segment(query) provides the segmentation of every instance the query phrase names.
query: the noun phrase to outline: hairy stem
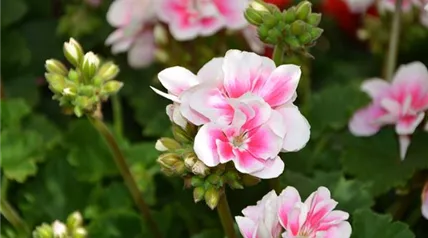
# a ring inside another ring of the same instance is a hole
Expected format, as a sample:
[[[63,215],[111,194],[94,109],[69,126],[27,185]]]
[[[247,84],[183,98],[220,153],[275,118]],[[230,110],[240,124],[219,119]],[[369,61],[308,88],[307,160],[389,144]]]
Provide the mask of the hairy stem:
[[[122,111],[122,107],[120,99],[118,95],[115,95],[111,97],[112,106],[113,114],[113,127],[117,136],[123,136],[123,126]]]
[[[387,58],[386,64],[385,77],[388,81],[392,80],[393,75],[396,67],[397,61],[399,42],[401,27],[402,4],[403,0],[396,0],[395,5],[395,10],[392,23],[391,29],[391,33]]]
[[[285,49],[284,48],[282,45],[276,45],[273,52],[272,58],[275,63],[277,67],[283,63],[283,58]]]
[[[30,235],[30,230],[28,226],[6,199],[2,198],[1,201],[1,214],[5,217],[7,221],[9,221],[12,225],[18,232],[18,234],[21,234],[23,238],[24,237],[29,237]]]
[[[234,229],[234,222],[227,200],[226,193],[224,193],[220,198],[219,202],[217,206],[217,210],[226,236],[228,237],[226,238],[237,238],[237,236]]]
[[[138,208],[146,220],[150,229],[152,230],[154,237],[158,238],[162,237],[161,233],[157,225],[152,216],[149,208],[142,196],[132,175],[126,162],[125,158],[118,145],[114,137],[110,131],[104,123],[100,120],[92,117],[88,117],[88,118],[92,124],[103,137],[109,146],[116,164],[133,199]]]

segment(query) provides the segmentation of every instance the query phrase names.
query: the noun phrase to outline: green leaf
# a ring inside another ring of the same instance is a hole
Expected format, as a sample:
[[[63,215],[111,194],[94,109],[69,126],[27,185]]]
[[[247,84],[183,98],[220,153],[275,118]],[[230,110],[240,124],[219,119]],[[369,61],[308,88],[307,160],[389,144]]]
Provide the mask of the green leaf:
[[[197,234],[192,236],[191,238],[216,238],[223,237],[223,232],[219,230],[215,229],[211,229],[209,230],[205,230],[200,233]]]
[[[96,182],[106,176],[112,176],[118,174],[118,172],[113,158],[106,143],[101,136],[92,126],[87,120],[77,120],[71,123],[68,131],[65,136],[65,146],[69,149],[70,153],[68,154],[67,159],[72,166],[76,167],[76,176],[83,181]]]
[[[140,238],[147,237],[142,234],[143,232],[142,226],[143,222],[140,215],[135,212],[129,210],[121,209],[116,210],[111,210],[106,212],[91,222],[87,228],[88,232],[88,237],[116,238],[128,237],[131,238]]]
[[[170,130],[171,124],[169,118],[165,112],[166,111],[160,111],[153,115],[152,117],[148,123],[147,124],[143,132],[144,135],[147,136],[160,137],[165,136],[171,133],[171,128]]]
[[[351,238],[414,238],[415,236],[409,228],[407,224],[397,221],[392,223],[392,217],[389,215],[383,215],[377,214],[372,211],[368,209],[362,209],[364,210],[359,210],[353,213],[353,224],[352,228],[353,232]]]
[[[1,4],[1,26],[2,30],[3,28],[8,26],[21,19],[26,13],[28,9],[26,4],[25,1],[21,0],[3,0]]]
[[[345,135],[343,139],[345,149],[342,157],[342,161],[345,172],[354,176],[360,181],[364,182],[369,188],[371,193],[376,196],[382,194],[395,187],[405,185],[406,181],[411,178],[415,171],[428,168],[428,151],[426,147],[426,141],[428,141],[428,134],[423,132],[412,135],[412,143],[409,148],[405,160],[401,161],[399,157],[399,151],[397,137],[393,130],[385,128],[375,136],[364,138],[355,137],[349,134]]]
[[[21,33],[16,30],[11,30],[6,32],[6,34],[2,33],[2,40],[1,44],[2,48],[2,52],[1,56],[2,62],[5,66],[14,67],[18,65],[24,66],[29,64],[32,56],[30,51],[28,47],[27,41]]]
[[[29,106],[33,107],[39,103],[40,97],[40,86],[37,81],[37,77],[33,75],[19,75],[21,76],[14,77],[4,81],[4,87],[7,89],[5,93],[7,98],[16,98],[25,99],[25,101]],[[43,78],[40,80],[44,80]]]
[[[30,114],[31,110],[31,109],[26,103],[23,99],[11,99],[9,100],[2,100],[1,103],[1,113],[2,127],[3,129],[13,127],[20,127],[20,121],[26,116]]]

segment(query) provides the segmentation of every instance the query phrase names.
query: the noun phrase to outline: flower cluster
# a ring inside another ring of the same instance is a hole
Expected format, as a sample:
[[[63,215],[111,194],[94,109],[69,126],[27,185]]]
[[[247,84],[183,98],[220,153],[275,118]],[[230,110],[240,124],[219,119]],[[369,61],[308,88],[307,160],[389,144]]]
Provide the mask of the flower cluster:
[[[409,64],[400,66],[391,83],[381,79],[369,79],[362,84],[361,89],[369,95],[373,101],[370,105],[356,112],[349,124],[349,129],[354,135],[361,136],[370,136],[378,132],[381,127],[385,125],[394,124],[396,132],[399,136],[400,148],[400,155],[403,160],[410,142],[410,137],[424,118],[426,109],[428,111],[428,71],[425,65],[419,62],[414,62]]]
[[[193,149],[197,156],[205,165],[212,167],[232,161],[239,172],[252,175],[261,178],[276,178],[283,172],[284,163],[278,156],[279,151],[297,151],[304,147],[309,139],[310,131],[308,122],[293,103],[296,98],[296,90],[301,74],[300,68],[295,65],[282,65],[277,68],[272,60],[252,53],[229,49],[224,58],[216,58],[204,65],[196,75],[184,68],[180,67],[168,68],[159,73],[159,80],[169,93],[153,89],[159,94],[175,102],[167,107],[167,111],[172,121],[183,128],[189,123],[197,126],[201,126],[194,139]]]
[[[240,216],[235,217],[237,223],[240,231],[244,238],[252,238],[256,237],[265,238],[275,238],[281,236],[287,238],[297,238],[301,237],[314,238],[318,237],[329,238],[349,238],[352,231],[350,224],[346,221],[349,217],[348,213],[334,209],[338,203],[331,198],[330,191],[324,187],[319,187],[317,191],[313,192],[303,203],[298,191],[293,187],[289,186],[283,190],[279,196],[273,191],[264,196],[255,206],[249,206],[242,211],[244,217]]]
[[[43,224],[37,227],[33,232],[33,238],[64,238],[68,237],[73,238],[83,238],[87,237],[87,232],[83,225],[83,220],[82,216],[79,212],[75,212],[69,215],[65,224],[57,220],[50,224]]]

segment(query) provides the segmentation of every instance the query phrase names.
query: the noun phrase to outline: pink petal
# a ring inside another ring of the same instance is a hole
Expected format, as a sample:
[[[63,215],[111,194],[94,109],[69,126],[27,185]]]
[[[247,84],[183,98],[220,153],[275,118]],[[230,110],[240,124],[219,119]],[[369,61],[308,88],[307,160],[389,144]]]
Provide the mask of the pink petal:
[[[386,81],[381,79],[375,78],[374,79],[370,79],[363,82],[361,86],[361,90],[368,94],[372,99],[375,99],[380,98],[386,95],[387,94],[390,87],[390,84]]]
[[[397,134],[402,135],[406,135],[413,134],[413,133],[417,127],[422,121],[424,119],[425,113],[422,112],[416,115],[408,115],[401,117],[396,125],[396,130]]]
[[[382,124],[378,123],[377,119],[385,115],[385,111],[378,105],[373,104],[357,111],[352,118],[348,126],[351,133],[357,136],[370,136],[376,134],[379,130]]]
[[[263,179],[270,179],[279,177],[283,172],[285,167],[284,163],[281,158],[278,156],[273,159],[271,159],[267,160],[264,164],[264,168],[258,171],[252,173],[250,174],[254,176]]]
[[[243,237],[244,238],[254,238],[253,234],[255,234],[256,227],[256,223],[250,219],[246,217],[238,216],[236,216],[235,219],[239,229]]]
[[[258,128],[248,132],[247,150],[255,157],[261,159],[267,160],[267,159],[276,157],[279,153],[281,149],[282,145],[282,138],[276,135],[267,125],[263,125]]]
[[[291,212],[295,204],[301,202],[301,199],[299,193],[294,187],[288,186],[280,193],[278,200],[279,205],[278,203],[279,208],[278,213],[279,220],[281,224],[284,228],[288,228],[288,216]]]
[[[349,214],[346,212],[335,210],[336,211],[331,211],[328,215],[323,218],[318,227],[318,230],[327,230],[334,226],[336,226],[349,218]]]
[[[282,116],[285,122],[285,126],[286,132],[283,142],[282,149],[285,151],[297,151],[303,148],[310,139],[310,124],[306,119],[300,112],[297,106],[291,104],[287,104],[277,109],[277,110]]]
[[[350,226],[349,222],[342,222],[337,226],[333,227],[326,232],[322,237],[325,238],[349,238],[351,235],[352,231],[351,224]]]
[[[150,31],[139,35],[137,39],[136,39],[128,53],[128,62],[131,67],[135,68],[139,68],[147,66],[154,62],[154,57],[155,47],[154,37],[153,33]]]
[[[419,89],[426,92],[428,89],[428,71],[426,67],[423,63],[419,62],[413,62],[408,64],[400,66],[395,75],[393,81],[393,86],[394,90],[398,91],[403,90],[408,87],[412,87],[416,85]]]
[[[248,24],[245,19],[243,15],[243,13],[248,5],[248,1],[246,0],[236,0],[232,1],[224,0],[213,0],[217,8],[221,15],[225,18],[225,22],[228,28],[233,29],[239,29],[244,27]]]
[[[107,13],[107,20],[109,24],[115,27],[118,27],[123,26],[129,23],[131,19],[130,20],[129,11],[129,2],[125,0],[117,0],[112,2]]]
[[[158,75],[159,80],[164,87],[172,94],[177,96],[181,94],[185,90],[189,89],[189,88],[198,84],[198,80],[196,76],[191,72],[185,68],[177,66],[162,70]]]
[[[273,107],[281,105],[292,99],[295,93],[300,79],[301,73],[300,67],[296,65],[281,65],[274,70],[268,79],[260,90],[259,95],[264,98],[266,102],[270,104],[272,108]]]
[[[271,203],[276,201],[277,199],[276,191],[272,190],[270,192],[263,196],[263,198],[257,202],[257,205],[253,206],[247,206],[244,210],[243,208],[242,212],[245,216],[250,218],[255,221],[259,220],[259,218],[263,216],[263,212],[267,206],[268,203]]]
[[[219,140],[227,141],[227,139],[222,131],[220,127],[212,123],[208,123],[201,127],[198,132],[195,138],[194,143],[194,150],[198,158],[206,165],[210,167],[213,167],[219,164],[219,156],[217,150],[217,146],[216,141]]]
[[[220,163],[226,163],[232,160],[235,156],[233,153],[233,148],[229,141],[225,142],[220,140],[217,140],[216,143],[217,147],[217,151],[219,155]]]
[[[217,85],[222,82],[223,77],[222,68],[224,58],[220,57],[216,58],[214,58],[208,62],[198,71],[197,75],[199,82],[209,83],[215,85]]]
[[[260,161],[252,155],[252,154],[245,150],[234,149],[234,151],[233,151],[235,155],[234,163],[237,170],[242,173],[253,173],[260,170],[264,168],[264,162]]]
[[[190,89],[185,91],[181,94],[181,100],[180,111],[183,116],[184,117],[190,122],[195,125],[199,126],[206,123],[210,122],[210,120],[202,114],[191,108],[190,104],[192,99],[192,93],[198,88],[194,87]]]
[[[404,135],[399,135],[399,146],[400,156],[401,160],[404,160],[407,153],[408,148],[410,145],[411,141],[410,136]]]
[[[235,110],[238,109],[243,110],[247,117],[247,122],[246,120],[245,124],[241,127],[246,130],[250,130],[259,126],[267,122],[270,118],[272,114],[272,110],[270,106],[260,97],[249,93],[247,93],[236,100],[239,104],[235,106]],[[248,110],[241,106],[242,104],[248,107]]]
[[[186,120],[181,114],[179,109],[179,105],[175,104],[171,104],[166,107],[167,116],[168,115],[171,121],[178,125],[182,128],[185,129],[187,125],[187,121]]]
[[[290,211],[288,215],[288,220],[287,227],[286,229],[288,233],[289,231],[291,235],[296,236],[298,235],[300,230],[301,230],[302,226],[305,222],[307,218],[308,211],[306,205],[302,203],[296,203]]]

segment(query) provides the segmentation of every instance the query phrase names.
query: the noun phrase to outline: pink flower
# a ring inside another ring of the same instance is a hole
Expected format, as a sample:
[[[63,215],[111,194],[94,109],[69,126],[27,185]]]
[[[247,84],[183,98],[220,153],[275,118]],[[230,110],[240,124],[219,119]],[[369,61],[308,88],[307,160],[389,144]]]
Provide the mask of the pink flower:
[[[231,100],[233,114],[233,118],[230,125],[224,125],[213,122],[208,123],[202,126],[195,137],[194,146],[194,150],[199,159],[206,165],[211,167],[232,161],[238,171],[265,179],[278,177],[283,171],[284,167],[284,163],[278,155],[281,149],[285,128],[283,119],[280,113],[271,109],[269,105],[260,97],[250,94],[246,94],[235,100]]]
[[[154,53],[156,48],[154,39],[153,28],[153,24],[154,12],[151,0],[115,0],[110,6],[107,16],[107,20],[111,26],[118,28],[106,39],[106,45],[112,45],[112,53],[115,54],[129,51],[128,52],[128,61],[131,67],[137,68],[146,66],[153,62],[154,58]]]
[[[356,13],[362,13],[367,11],[369,7],[376,3],[376,0],[343,0],[348,6],[351,12]],[[380,11],[395,11],[395,4],[396,0],[380,0],[377,6]],[[402,6],[402,10],[406,12],[411,10],[412,6],[418,1],[421,1],[419,0],[403,0]]]
[[[337,210],[332,210],[336,207],[337,202],[331,198],[329,190],[324,187],[319,187],[317,191],[312,193],[303,203],[298,192],[294,187],[289,186],[281,192],[278,198],[278,215],[280,223],[286,230],[282,235],[285,238],[298,238],[302,237],[313,238],[323,237],[324,238],[349,238],[352,231],[350,224],[346,221],[349,217],[349,214],[345,212]]]
[[[257,27],[253,25],[250,25],[248,26],[242,30],[242,33],[250,48],[253,52],[260,54],[264,54],[265,52],[265,48],[266,46],[259,38],[257,30]]]
[[[270,59],[253,53],[234,50],[229,50],[224,58],[216,59],[216,63],[209,63],[203,67],[208,73],[204,82],[183,93],[181,111],[184,117],[197,126],[206,122],[200,119],[200,115],[212,122],[228,125],[232,122],[234,112],[230,103],[230,99],[240,98],[242,95],[250,93],[253,95],[261,97],[273,110],[279,112],[282,116],[285,124],[286,132],[283,142],[282,151],[297,151],[304,147],[309,139],[310,135],[310,125],[293,103],[296,97],[296,91],[301,73],[299,66],[293,65],[282,65],[276,68],[274,62]]]
[[[170,32],[176,40],[190,40],[195,38],[198,36],[209,36],[219,31],[220,29],[225,27],[234,30],[242,28],[248,24],[244,18],[243,13],[248,3],[248,0],[236,0],[232,1],[228,0],[157,0],[158,3],[157,10],[158,15],[161,20],[169,25]]]
[[[244,238],[276,238],[280,236],[281,230],[281,226],[279,222],[277,214],[278,198],[274,190],[267,194],[254,206],[249,206],[242,210],[242,212],[245,217],[240,216],[236,216],[235,219],[238,225],[240,231]]]
[[[427,219],[428,219],[428,182],[426,182],[422,191],[421,199],[422,201],[421,209],[423,217]]]
[[[379,79],[372,79],[365,81],[360,88],[369,95],[373,101],[370,105],[356,112],[349,124],[349,128],[352,133],[357,136],[370,136],[376,134],[382,126],[386,125],[395,124],[395,128],[396,132],[399,136],[400,148],[400,155],[403,160],[410,142],[410,136],[422,121],[425,115],[424,111],[428,109],[428,72],[426,66],[419,62],[414,62],[400,67],[394,77],[392,83]]]

